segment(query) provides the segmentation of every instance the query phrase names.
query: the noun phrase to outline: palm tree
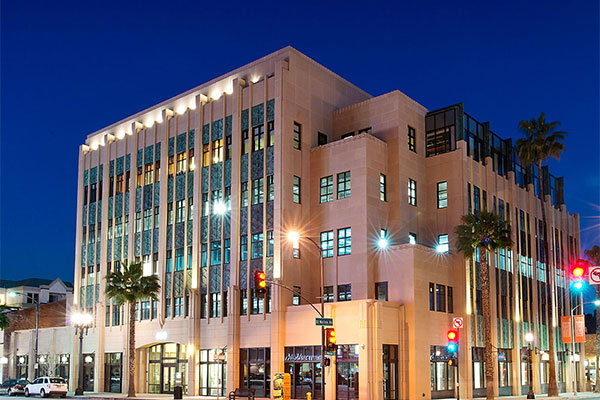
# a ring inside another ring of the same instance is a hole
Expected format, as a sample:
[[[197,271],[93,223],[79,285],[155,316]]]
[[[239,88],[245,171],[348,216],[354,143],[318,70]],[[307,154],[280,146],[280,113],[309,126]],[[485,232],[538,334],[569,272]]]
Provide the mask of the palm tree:
[[[135,307],[137,301],[147,298],[157,300],[157,296],[160,289],[159,281],[157,275],[144,276],[142,264],[138,262],[124,265],[122,269],[108,274],[106,278],[107,282],[106,289],[106,293],[107,299],[112,299],[119,306],[125,304],[129,305],[129,341],[128,352],[129,360],[128,397],[135,397],[135,391],[134,380],[136,364],[135,363]]]
[[[600,387],[598,377],[599,377],[600,369],[599,365],[600,359],[600,313],[597,309],[595,312],[596,326],[596,354],[595,375],[596,379],[594,391],[597,393],[600,392]],[[594,245],[591,250],[585,250],[585,254],[595,267],[600,265],[600,248],[598,245]],[[596,293],[596,299],[600,299],[600,285],[595,285]]]
[[[11,308],[10,308],[5,305],[0,305],[0,330],[4,330],[9,326],[10,322],[10,321],[7,315],[7,312],[11,311]]]
[[[542,176],[542,162],[546,162],[551,157],[559,159],[560,153],[564,151],[564,139],[567,133],[556,129],[560,127],[560,121],[546,122],[543,111],[538,118],[519,122],[519,129],[525,137],[516,140],[516,150],[520,161],[524,167],[537,166],[540,184],[540,198],[544,235],[543,242],[546,266],[547,314],[548,318],[549,368],[548,397],[557,396],[558,392],[556,377],[556,356],[554,338],[554,331],[552,324],[554,311],[552,305],[552,286],[551,279],[552,275],[551,260],[548,244],[549,240],[547,229],[546,204],[545,195],[548,191],[545,187],[545,180]]]
[[[471,214],[462,216],[462,224],[456,227],[455,231],[457,235],[457,249],[467,257],[474,260],[475,252],[479,252],[480,266],[480,274],[482,294],[484,325],[485,359],[486,393],[487,399],[494,399],[494,387],[493,378],[495,365],[491,335],[491,322],[488,263],[488,254],[500,249],[512,248],[513,243],[509,224],[499,216],[483,210],[480,214]]]

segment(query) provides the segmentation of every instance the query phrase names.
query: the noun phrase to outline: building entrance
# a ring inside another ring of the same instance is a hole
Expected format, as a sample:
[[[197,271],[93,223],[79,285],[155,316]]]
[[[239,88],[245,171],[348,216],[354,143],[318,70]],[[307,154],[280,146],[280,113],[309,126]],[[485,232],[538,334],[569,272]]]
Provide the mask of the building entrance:
[[[336,365],[337,369],[336,378],[337,387],[336,394],[336,398],[342,400],[355,399],[359,399],[359,386],[358,345],[339,345],[337,351],[337,361]]]
[[[173,393],[177,382],[177,376],[181,373],[181,384],[183,388],[183,392],[187,394],[187,358],[185,346],[175,343],[166,343],[153,346],[149,348],[148,385],[148,393]]]

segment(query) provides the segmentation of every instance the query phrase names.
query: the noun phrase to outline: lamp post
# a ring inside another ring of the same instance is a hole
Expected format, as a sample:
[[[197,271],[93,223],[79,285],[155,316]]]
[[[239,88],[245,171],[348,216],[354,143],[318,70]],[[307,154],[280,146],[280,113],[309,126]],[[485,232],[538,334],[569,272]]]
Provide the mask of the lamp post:
[[[525,340],[528,344],[528,357],[529,365],[528,372],[529,390],[527,394],[527,399],[535,399],[535,395],[533,389],[533,372],[532,374],[533,368],[532,351],[531,344],[534,339],[533,333],[529,332],[525,336]]]
[[[592,302],[585,302],[581,301],[579,304],[572,308],[570,312],[571,322],[572,355],[571,356],[571,369],[573,390],[573,394],[577,396],[577,384],[575,364],[575,338],[574,317],[574,313],[577,308],[582,307],[586,304],[593,304],[596,306],[600,306],[600,300],[597,299]],[[581,293],[581,299],[584,297]]]
[[[35,305],[35,334],[34,357],[34,377],[37,377],[37,370],[39,370],[38,366],[39,366],[37,358],[38,356],[39,331],[39,297],[37,301],[32,295],[31,298]],[[8,293],[10,297],[16,297],[17,295],[26,296],[23,292],[12,291]]]
[[[320,264],[320,293],[321,313],[321,317],[324,317],[324,269],[323,250],[320,245],[316,243],[313,239],[307,236],[301,237],[299,233],[294,231],[288,233],[288,238],[293,244],[293,248],[299,248],[299,239],[306,239],[314,245],[319,250]],[[322,400],[325,400],[325,342],[324,328],[322,325],[321,330],[321,371],[322,385],[321,389],[322,395]]]
[[[72,315],[71,320],[75,328],[75,334],[79,336],[79,370],[77,386],[75,393],[78,396],[83,395],[84,374],[83,361],[83,338],[84,334],[87,334],[87,330],[91,325],[93,320],[93,316],[86,312],[77,312]]]

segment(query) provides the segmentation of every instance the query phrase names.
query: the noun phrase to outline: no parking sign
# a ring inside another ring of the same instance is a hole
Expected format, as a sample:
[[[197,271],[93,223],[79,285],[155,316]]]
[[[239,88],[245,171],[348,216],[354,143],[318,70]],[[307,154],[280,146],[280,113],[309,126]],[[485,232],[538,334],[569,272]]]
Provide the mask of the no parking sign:
[[[598,266],[594,266],[596,267],[592,267],[589,269],[589,273],[588,280],[589,278],[589,283],[593,285],[599,285],[600,283],[600,267]]]

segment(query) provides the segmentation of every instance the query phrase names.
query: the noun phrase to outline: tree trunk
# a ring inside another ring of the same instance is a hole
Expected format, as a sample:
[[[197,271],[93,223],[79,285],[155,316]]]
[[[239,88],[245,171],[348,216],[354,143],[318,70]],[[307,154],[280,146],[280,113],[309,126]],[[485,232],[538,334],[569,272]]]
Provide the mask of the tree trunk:
[[[493,352],[493,347],[491,335],[491,316],[490,303],[489,280],[489,275],[486,250],[483,248],[479,248],[480,256],[480,271],[482,291],[484,326],[485,361],[486,398],[489,400],[494,400],[494,372],[495,364]]]
[[[596,327],[596,352],[595,375],[595,385],[594,392],[599,393],[600,391],[599,378],[599,374],[600,366],[599,368],[600,350],[600,312],[596,307],[595,311]],[[596,285],[596,299],[600,299],[600,285]]]
[[[544,250],[546,266],[546,288],[547,298],[546,298],[548,338],[549,365],[548,380],[548,397],[558,396],[558,390],[556,378],[556,354],[554,338],[554,332],[553,321],[554,309],[552,305],[552,298],[553,286],[552,278],[553,276],[551,258],[549,250],[549,244],[550,240],[546,220],[546,209],[544,184],[544,180],[542,175],[541,160],[538,163],[538,171],[540,182],[540,192],[543,228],[544,232]]]
[[[128,397],[136,397],[135,388],[135,381],[134,383],[136,366],[135,359],[135,303],[131,302],[129,305],[129,343],[128,350],[129,354],[128,389]]]

